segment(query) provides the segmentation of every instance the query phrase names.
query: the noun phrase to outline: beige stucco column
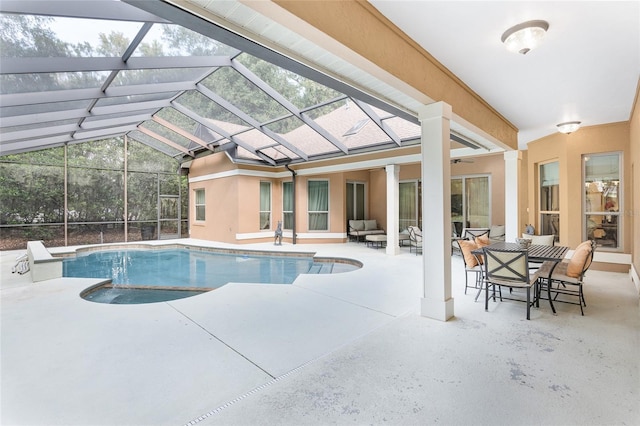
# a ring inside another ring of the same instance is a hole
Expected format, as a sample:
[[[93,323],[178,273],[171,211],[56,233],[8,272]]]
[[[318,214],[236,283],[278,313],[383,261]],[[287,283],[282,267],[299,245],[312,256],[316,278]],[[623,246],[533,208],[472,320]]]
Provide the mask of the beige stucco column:
[[[421,316],[445,321],[454,316],[454,304],[451,295],[451,195],[450,172],[450,122],[452,114],[451,106],[443,102],[437,102],[423,107],[417,112],[421,123],[422,137],[421,143],[422,185],[422,228],[424,237],[423,244],[423,275],[424,295],[421,301]]]
[[[396,165],[388,165],[385,167],[386,173],[387,210],[387,222],[386,226],[387,240],[386,255],[396,255],[400,252],[398,239],[399,231],[399,176],[400,166]]]
[[[520,183],[519,177],[520,173],[522,158],[522,152],[513,150],[504,152],[505,168],[505,241],[512,242],[518,237],[521,227],[519,223],[519,208],[521,204],[521,191],[519,191]]]

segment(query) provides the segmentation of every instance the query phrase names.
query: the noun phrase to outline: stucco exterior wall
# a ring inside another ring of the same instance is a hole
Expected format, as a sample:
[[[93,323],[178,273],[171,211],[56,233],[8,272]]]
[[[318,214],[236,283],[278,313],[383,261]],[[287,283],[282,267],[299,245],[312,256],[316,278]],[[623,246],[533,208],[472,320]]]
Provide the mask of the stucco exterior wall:
[[[190,207],[189,212],[190,234],[191,238],[228,242],[235,241],[235,236],[238,231],[239,224],[238,209],[239,190],[237,185],[238,181],[235,177],[228,177],[226,178],[190,183]],[[205,221],[195,221],[195,198],[194,193],[196,189],[205,189]],[[216,206],[224,206],[224,208],[216,208]]]
[[[377,220],[380,227],[386,230],[387,226],[386,224],[387,220],[387,208],[386,204],[387,200],[386,193],[386,171],[383,169],[378,169],[370,171],[370,197],[369,208],[370,218]]]
[[[491,183],[490,187],[491,193],[491,225],[505,225],[505,183],[504,179],[505,173],[505,166],[503,153],[494,155],[480,156],[473,158],[473,163],[459,163],[451,165],[451,178],[472,175],[489,175]]]
[[[583,200],[582,169],[582,155],[611,152],[621,152],[623,156],[623,201],[625,208],[631,205],[632,193],[630,184],[631,179],[630,127],[628,122],[623,122],[582,128],[576,132],[568,135],[557,133],[530,143],[528,147],[528,204],[529,208],[528,219],[529,223],[533,223],[536,229],[540,229],[538,204],[539,190],[538,185],[539,179],[538,172],[540,164],[558,160],[560,169],[560,244],[575,247],[585,238],[583,234],[584,222],[582,211]],[[624,217],[621,251],[625,253],[631,253],[632,228],[628,222],[629,217]]]
[[[190,187],[191,195],[197,189],[205,189],[206,205],[206,221],[195,221],[195,196],[190,196],[191,237],[233,243],[271,240],[278,221],[283,219],[282,206],[282,183],[292,180],[291,174],[283,168],[269,169],[234,165],[225,154],[220,153],[194,160],[190,169]],[[347,235],[346,186],[347,182],[360,182],[365,184],[365,213],[367,219],[377,219],[380,228],[387,229],[387,175],[384,167],[313,174],[312,165],[320,170],[334,166],[344,167],[344,157],[333,161],[329,160],[318,163],[306,164],[299,168],[296,180],[296,231],[298,243],[316,243],[345,242]],[[492,189],[492,224],[504,224],[504,162],[502,154],[475,158],[474,163],[461,163],[453,166],[457,171],[453,174],[462,175],[490,174]],[[309,180],[327,180],[329,184],[329,231],[309,231],[307,186]],[[269,230],[260,229],[260,181],[271,182],[271,221]],[[421,179],[421,169],[418,163],[400,165],[400,181]],[[358,157],[363,162],[380,158],[380,153]],[[291,233],[285,230],[284,242],[292,242]],[[401,156],[406,155],[406,149],[394,153]]]

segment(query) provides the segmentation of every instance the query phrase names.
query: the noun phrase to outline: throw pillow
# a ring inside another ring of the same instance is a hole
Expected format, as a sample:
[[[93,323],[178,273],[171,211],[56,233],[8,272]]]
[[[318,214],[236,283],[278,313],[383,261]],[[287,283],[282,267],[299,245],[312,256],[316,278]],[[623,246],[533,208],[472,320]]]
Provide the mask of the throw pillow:
[[[480,263],[484,263],[482,257],[477,257],[470,252],[478,248],[478,246],[475,242],[466,240],[459,240],[458,242],[460,246],[467,267],[475,267]]]
[[[490,245],[491,243],[489,239],[489,235],[487,234],[486,234],[476,237],[475,238],[475,243],[476,243],[478,247],[484,247]]]
[[[364,220],[364,230],[366,231],[373,230],[377,230],[377,224],[376,220]]]
[[[505,236],[505,226],[503,225],[492,225],[489,234],[490,238],[500,238]]]
[[[353,230],[358,231],[363,231],[364,229],[364,221],[362,220],[350,220],[350,226]]]
[[[578,246],[575,251],[573,255],[569,261],[567,266],[567,270],[566,274],[570,277],[579,278],[583,270],[586,261],[591,252],[591,244],[589,241],[585,241]]]

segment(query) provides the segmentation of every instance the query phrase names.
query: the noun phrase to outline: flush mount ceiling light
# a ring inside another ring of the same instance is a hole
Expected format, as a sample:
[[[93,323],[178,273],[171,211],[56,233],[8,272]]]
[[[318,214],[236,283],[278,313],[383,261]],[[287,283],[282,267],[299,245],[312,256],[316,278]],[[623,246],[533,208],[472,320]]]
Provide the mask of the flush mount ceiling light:
[[[581,122],[579,121],[572,121],[570,122],[566,122],[558,124],[557,125],[558,131],[562,133],[569,134],[578,130],[580,126]]]
[[[532,20],[517,25],[510,28],[503,33],[501,40],[509,51],[525,54],[529,52],[533,48],[537,47],[541,40],[544,36],[549,27],[548,22],[541,20]]]

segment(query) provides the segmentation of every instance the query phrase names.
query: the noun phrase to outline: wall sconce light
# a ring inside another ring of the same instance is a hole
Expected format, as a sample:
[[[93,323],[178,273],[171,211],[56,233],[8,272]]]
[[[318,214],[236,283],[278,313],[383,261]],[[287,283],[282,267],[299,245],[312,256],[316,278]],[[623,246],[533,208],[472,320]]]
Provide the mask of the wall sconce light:
[[[566,122],[558,124],[557,125],[558,131],[565,134],[569,134],[578,130],[580,126],[581,122],[579,121],[572,121],[570,122]]]
[[[501,40],[509,51],[524,54],[528,53],[532,49],[537,47],[549,28],[548,22],[541,20],[532,20],[517,25],[510,28],[503,33]]]

